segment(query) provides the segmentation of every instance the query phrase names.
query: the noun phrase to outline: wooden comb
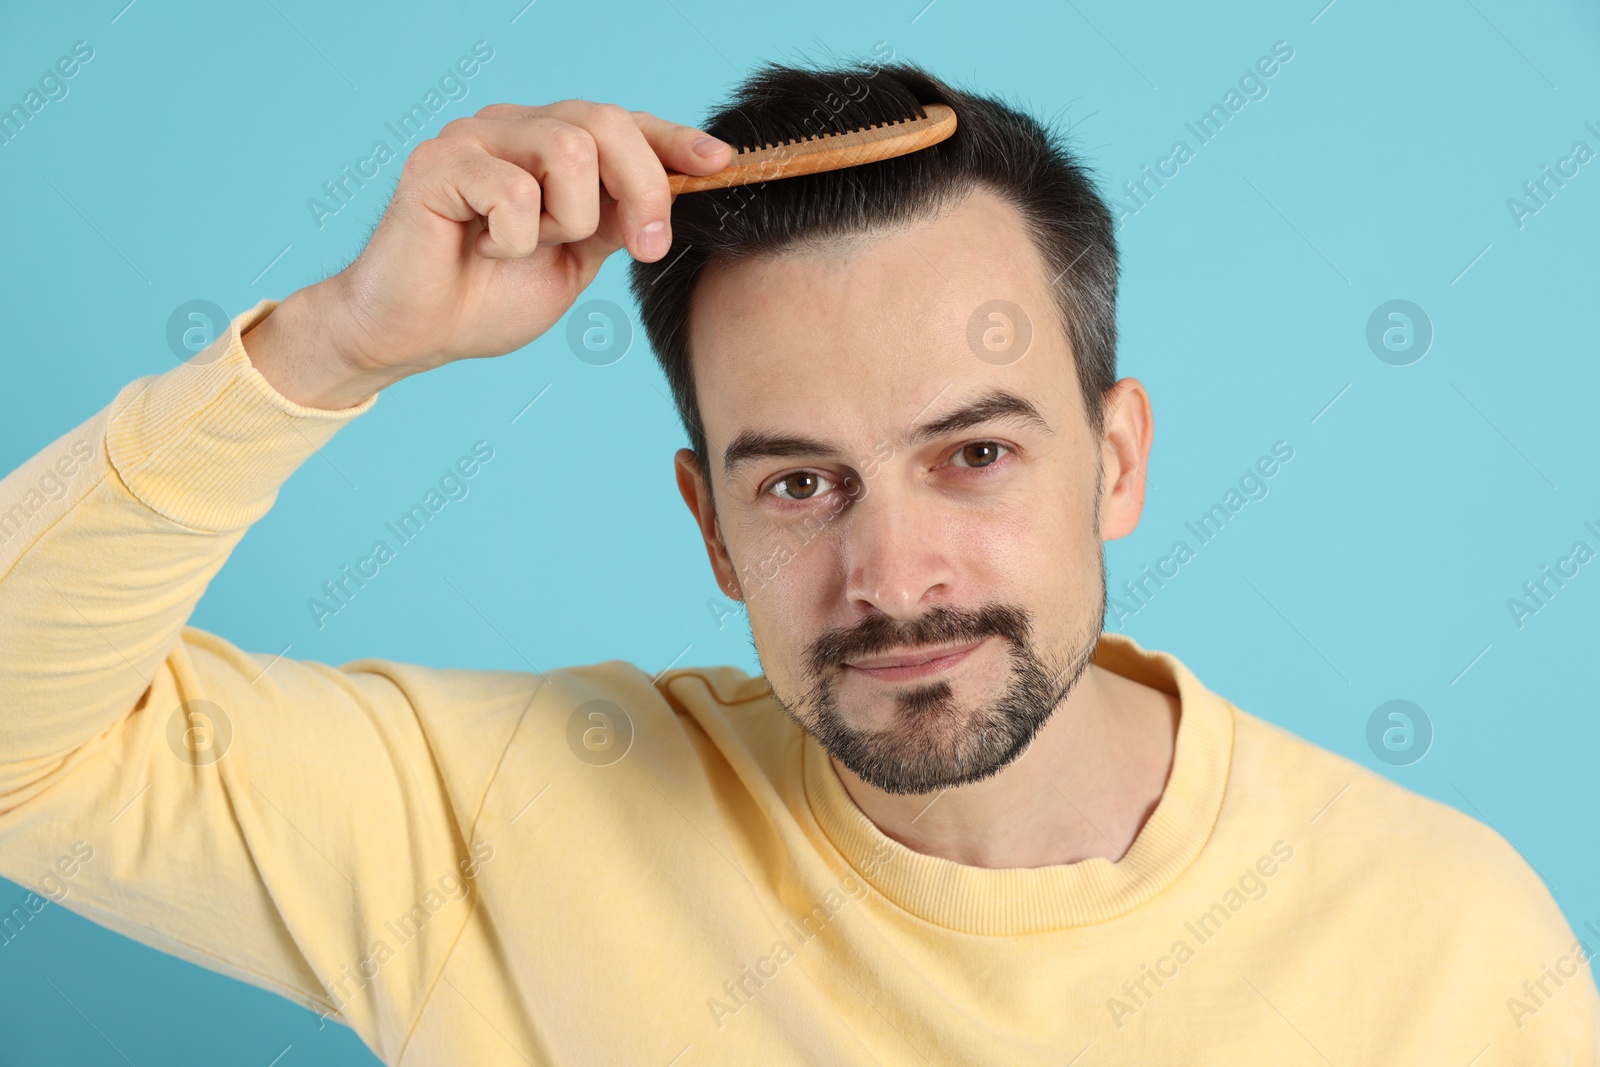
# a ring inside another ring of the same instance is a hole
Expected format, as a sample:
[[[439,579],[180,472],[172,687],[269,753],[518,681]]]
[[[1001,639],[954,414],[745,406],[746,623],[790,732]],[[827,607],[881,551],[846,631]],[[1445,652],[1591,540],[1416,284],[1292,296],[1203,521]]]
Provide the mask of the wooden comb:
[[[935,103],[917,107],[917,113],[843,132],[805,135],[772,142],[742,144],[731,142],[737,151],[728,166],[710,175],[699,176],[668,172],[669,186],[673,194],[737,186],[852,167],[908,154],[947,139],[956,129],[956,113],[947,105]],[[615,203],[614,198],[602,188],[601,203]]]

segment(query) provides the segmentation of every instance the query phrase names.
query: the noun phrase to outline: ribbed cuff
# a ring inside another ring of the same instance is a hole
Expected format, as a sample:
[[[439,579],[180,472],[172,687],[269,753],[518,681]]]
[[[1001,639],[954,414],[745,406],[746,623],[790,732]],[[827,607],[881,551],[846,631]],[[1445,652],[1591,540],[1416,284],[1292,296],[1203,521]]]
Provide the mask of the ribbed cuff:
[[[107,433],[108,458],[131,493],[153,510],[174,521],[197,530],[221,532],[244,528],[261,518],[274,503],[278,489],[301,464],[340,428],[376,403],[377,393],[351,408],[331,410],[307,407],[282,396],[252,365],[242,343],[241,336],[281,303],[265,298],[232,320],[227,331],[194,358],[163,374],[139,379],[126,386],[113,402]]]

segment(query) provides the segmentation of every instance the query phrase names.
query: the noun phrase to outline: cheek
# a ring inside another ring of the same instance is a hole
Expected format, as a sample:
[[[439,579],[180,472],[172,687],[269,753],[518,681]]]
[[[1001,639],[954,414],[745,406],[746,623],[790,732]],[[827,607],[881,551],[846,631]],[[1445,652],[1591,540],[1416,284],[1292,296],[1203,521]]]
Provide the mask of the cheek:
[[[1096,565],[1099,541],[1093,527],[1093,500],[1058,491],[1052,498],[1029,493],[981,516],[964,517],[948,542],[958,565],[971,580],[989,589],[1012,592],[1021,601],[1043,601],[1065,591],[1075,592],[1094,583],[1089,573]]]
[[[752,631],[765,670],[772,675],[788,676],[798,672],[798,659],[819,633],[843,596],[837,543],[826,534],[806,538],[803,531],[767,531],[732,549]]]
[[[1035,480],[1009,487],[1005,492],[977,500],[971,508],[948,508],[943,517],[947,544],[958,548],[969,558],[1001,558],[1009,565],[1025,565],[1040,561],[1033,553],[1058,549],[1066,539],[1073,504],[1058,491],[1047,496],[1041,493]]]
[[[825,595],[829,538],[826,531],[814,532],[796,524],[786,526],[770,525],[748,530],[730,548],[736,563],[738,578],[751,606],[772,613],[800,609],[800,601]]]

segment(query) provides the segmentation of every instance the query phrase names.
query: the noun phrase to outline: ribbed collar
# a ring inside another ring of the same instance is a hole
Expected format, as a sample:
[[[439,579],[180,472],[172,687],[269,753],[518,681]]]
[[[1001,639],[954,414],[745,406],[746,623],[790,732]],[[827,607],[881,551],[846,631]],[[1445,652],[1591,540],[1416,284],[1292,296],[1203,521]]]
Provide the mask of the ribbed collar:
[[[1200,853],[1215,826],[1227,783],[1233,738],[1233,717],[1228,703],[1205,687],[1181,661],[1166,652],[1146,650],[1124,634],[1102,633],[1092,662],[1105,669],[1180,697],[1180,716],[1172,767],[1163,795],[1126,854],[1117,863],[1101,858],[1035,868],[989,868],[967,865],[917,852],[886,836],[854,803],[820,745],[807,733],[802,746],[803,778],[808,802],[821,828],[845,858],[875,856],[877,861],[856,866],[857,874],[900,907],[929,923],[972,934],[1000,936],[1036,933],[1106,921],[1135,908],[1169,885]]]

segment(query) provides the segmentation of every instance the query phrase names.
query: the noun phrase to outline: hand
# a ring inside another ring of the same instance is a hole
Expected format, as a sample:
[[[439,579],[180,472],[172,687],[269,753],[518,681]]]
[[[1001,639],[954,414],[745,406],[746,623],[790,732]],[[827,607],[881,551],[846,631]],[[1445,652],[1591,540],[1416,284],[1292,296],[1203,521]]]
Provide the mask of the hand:
[[[544,106],[489,105],[472,117],[454,120],[409,155],[390,203],[362,254],[341,272],[294,294],[244,335],[252,364],[285,396],[312,407],[344,408],[407,376],[461,359],[495,356],[521,348],[542,334],[566,313],[612,252],[625,246],[639,261],[658,261],[671,245],[667,168],[690,174],[711,174],[729,164],[734,149],[696,129],[610,104],[568,99]],[[601,183],[616,202],[601,204]]]

